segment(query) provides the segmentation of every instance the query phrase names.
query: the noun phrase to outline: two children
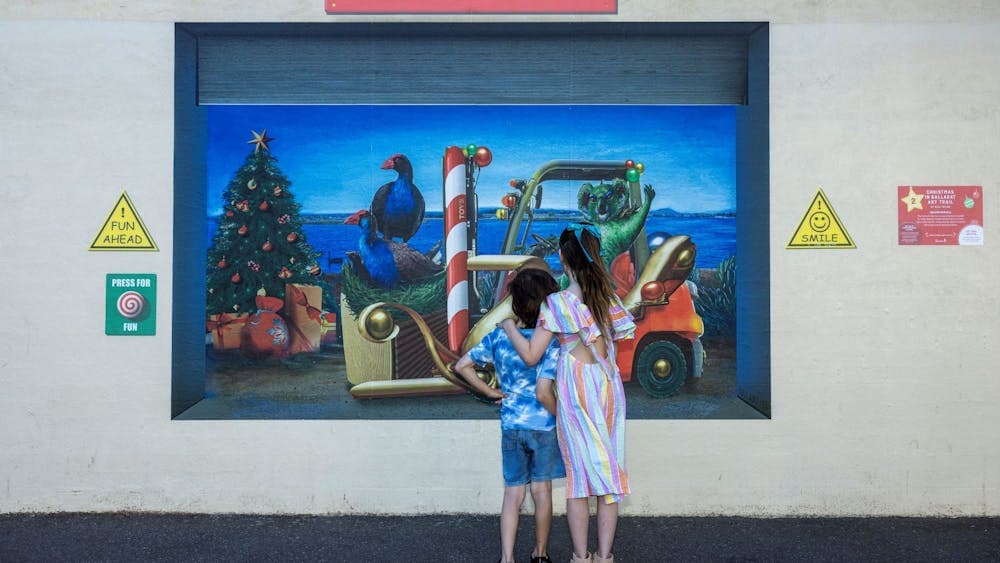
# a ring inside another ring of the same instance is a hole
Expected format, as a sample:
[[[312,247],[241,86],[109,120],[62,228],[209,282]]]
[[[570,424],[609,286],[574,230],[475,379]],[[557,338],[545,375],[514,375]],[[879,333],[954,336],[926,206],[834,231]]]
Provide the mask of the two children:
[[[559,256],[569,281],[567,289],[549,296],[541,307],[537,327],[529,339],[519,332],[509,318],[501,324],[525,364],[534,365],[547,355],[554,336],[558,337],[559,351],[555,384],[558,392],[557,417],[560,446],[567,471],[567,517],[574,551],[573,562],[612,563],[612,549],[618,518],[618,501],[630,491],[624,463],[625,398],[620,374],[616,365],[613,341],[632,337],[635,330],[633,319],[617,297],[601,256],[600,230],[590,223],[573,223],[560,235]],[[589,496],[597,496],[597,527],[598,549],[592,556],[588,549]],[[545,386],[540,384],[540,392],[545,393]]]
[[[551,480],[566,476],[555,430],[555,398],[540,403],[536,394],[536,382],[550,382],[555,377],[558,347],[554,341],[531,367],[527,366],[511,345],[504,330],[497,328],[485,337],[455,364],[454,369],[484,396],[501,400],[502,462],[505,487],[501,515],[501,563],[514,562],[513,552],[520,510],[524,500],[526,485],[530,483],[530,489],[535,508],[536,542],[531,557],[531,563],[552,563],[547,555],[547,544],[552,521]],[[508,285],[519,326],[513,329],[524,338],[532,338],[540,307],[549,294],[558,291],[557,283],[547,272],[536,269],[524,269]],[[476,365],[493,364],[500,384],[499,390],[489,387],[474,373]]]
[[[560,235],[559,256],[570,285],[561,292],[549,274],[536,270],[524,270],[509,284],[516,319],[507,319],[456,364],[455,369],[482,393],[501,400],[505,493],[501,519],[502,562],[511,561],[518,515],[524,496],[524,483],[530,482],[536,513],[537,537],[531,563],[550,562],[545,552],[551,524],[551,479],[562,476],[564,464],[567,481],[567,515],[573,547],[573,562],[613,563],[612,547],[617,525],[619,500],[630,491],[624,461],[625,398],[612,341],[634,336],[634,320],[615,295],[611,279],[600,256],[600,231],[590,223],[573,223]],[[502,391],[491,389],[475,375],[474,363],[494,363]],[[597,496],[597,551],[591,555],[588,546],[590,496]],[[552,452],[556,441],[550,414],[555,412],[561,462],[556,470]]]

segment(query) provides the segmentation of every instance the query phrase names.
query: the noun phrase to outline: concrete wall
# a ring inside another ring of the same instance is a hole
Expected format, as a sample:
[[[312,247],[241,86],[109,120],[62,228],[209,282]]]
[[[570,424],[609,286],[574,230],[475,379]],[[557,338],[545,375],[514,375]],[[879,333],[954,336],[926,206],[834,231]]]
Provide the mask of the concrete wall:
[[[772,421],[630,421],[627,450],[635,493],[624,503],[625,514],[1000,514],[1000,381],[992,368],[1000,345],[994,289],[1000,273],[1000,72],[1000,4],[988,2],[619,1],[619,15],[587,18],[592,21],[770,21],[771,235],[771,293]],[[246,421],[182,422],[170,420],[173,163],[174,21],[330,21],[319,0],[259,0],[173,7],[173,2],[40,2],[9,0],[0,7],[0,259],[0,512],[144,510],[158,511],[347,513],[494,512],[499,508],[499,448],[496,422]],[[983,184],[986,236],[984,247],[897,247],[896,239],[897,184]],[[159,274],[158,336],[149,338],[104,337],[104,275],[110,272],[149,272]],[[95,253],[85,250],[123,187],[127,190],[160,248],[158,253]],[[855,250],[783,250],[820,185],[859,247]],[[460,20],[459,16],[413,17],[419,21]]]

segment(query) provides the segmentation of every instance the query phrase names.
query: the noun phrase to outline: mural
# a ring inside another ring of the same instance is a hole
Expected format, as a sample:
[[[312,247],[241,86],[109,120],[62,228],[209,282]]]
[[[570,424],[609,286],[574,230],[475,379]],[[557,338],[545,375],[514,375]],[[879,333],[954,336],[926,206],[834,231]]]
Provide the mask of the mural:
[[[494,418],[497,407],[477,396],[449,366],[511,312],[505,285],[516,268],[538,267],[563,277],[557,253],[557,236],[569,221],[589,220],[600,228],[603,258],[613,276],[619,297],[636,318],[637,338],[619,343],[617,358],[627,392],[629,418],[742,418],[735,392],[737,342],[735,336],[735,121],[733,108],[660,106],[209,106],[206,332],[206,398],[187,416],[210,418]],[[495,386],[491,372],[479,375]]]

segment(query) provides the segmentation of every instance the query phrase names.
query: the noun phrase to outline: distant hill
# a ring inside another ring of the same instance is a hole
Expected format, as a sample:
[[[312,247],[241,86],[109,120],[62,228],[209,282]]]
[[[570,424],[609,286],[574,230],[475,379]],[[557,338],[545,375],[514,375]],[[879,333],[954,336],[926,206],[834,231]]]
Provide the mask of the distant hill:
[[[699,212],[681,212],[670,208],[651,209],[650,216],[657,217],[734,217],[736,214],[735,210]],[[578,210],[574,209],[560,209],[542,208],[534,210],[536,220],[578,218],[580,214]],[[481,207],[479,211],[479,217],[494,217],[498,207]],[[429,212],[427,216],[431,216]]]
[[[658,217],[734,217],[736,214],[735,210],[730,210],[707,212],[682,212],[669,208],[652,209],[649,216]],[[579,217],[579,211],[575,209],[540,208],[533,210],[535,219],[540,221],[551,220],[565,220]],[[301,214],[300,219],[303,224],[328,224],[341,223],[352,213],[329,213],[327,214]],[[495,216],[498,207],[479,207],[479,218],[490,218]],[[427,210],[424,218],[433,219],[441,219],[443,215],[442,211]]]
[[[670,208],[652,209],[649,216],[660,217],[733,217],[737,214],[735,210],[706,211],[704,212],[680,212]]]

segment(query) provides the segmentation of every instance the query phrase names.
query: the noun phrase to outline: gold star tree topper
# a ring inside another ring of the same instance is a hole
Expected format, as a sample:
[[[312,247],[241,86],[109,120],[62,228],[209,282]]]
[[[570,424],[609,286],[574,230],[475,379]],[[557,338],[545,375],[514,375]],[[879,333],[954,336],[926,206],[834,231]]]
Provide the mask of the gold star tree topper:
[[[915,209],[923,210],[922,204],[923,194],[917,194],[913,189],[911,185],[909,188],[909,193],[900,200],[907,206],[907,212],[911,212]]]
[[[255,153],[262,149],[266,151],[270,151],[267,143],[274,140],[273,138],[267,136],[267,130],[263,129],[261,133],[257,133],[256,131],[252,131],[253,139],[247,141],[247,144],[256,144]]]

